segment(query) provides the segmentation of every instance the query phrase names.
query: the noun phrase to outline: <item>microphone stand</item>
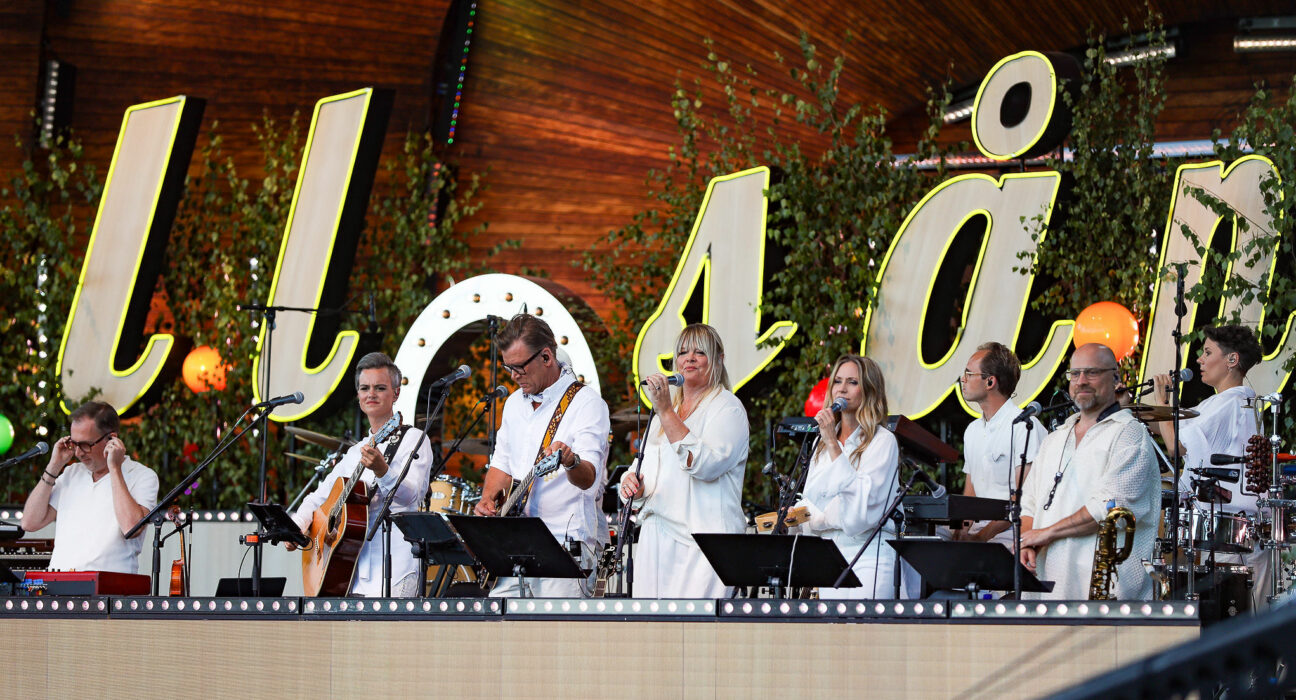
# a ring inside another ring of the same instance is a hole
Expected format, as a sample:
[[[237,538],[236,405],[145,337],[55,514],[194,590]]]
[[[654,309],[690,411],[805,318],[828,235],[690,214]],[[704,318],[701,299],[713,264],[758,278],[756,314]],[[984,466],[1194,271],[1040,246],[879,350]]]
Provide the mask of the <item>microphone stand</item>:
[[[157,597],[161,567],[161,528],[166,519],[165,514],[170,505],[183,494],[214,461],[247,432],[263,421],[272,409],[261,407],[261,413],[244,428],[236,432],[231,432],[186,476],[170,491],[158,501],[154,508],[141,518],[124,536],[127,540],[133,538],[149,523],[154,524],[154,537],[151,572],[152,576],[152,594]],[[237,425],[251,412],[259,407],[253,407],[245,411],[233,425]],[[253,595],[258,596],[260,591],[254,590]]]
[[[391,504],[413,461],[428,438],[428,432],[435,418],[440,412],[449,396],[451,383],[440,388],[440,397],[436,406],[426,417],[424,427],[420,432],[418,441],[407,457],[393,488],[387,493],[379,514],[384,546],[382,571],[383,581],[382,593],[385,598],[391,597],[391,537],[392,533]],[[366,543],[370,542],[378,530],[370,527],[365,539]],[[425,405],[431,404],[431,390]]]
[[[490,353],[489,368],[490,377],[488,385],[493,388],[498,386],[498,345],[497,338],[500,327],[501,318],[493,315],[488,315],[488,328]],[[490,414],[489,423],[487,427],[487,456],[493,456],[497,438],[497,428],[498,424],[497,415],[498,407],[493,399],[489,406]]]
[[[1187,268],[1184,263],[1176,263],[1176,303],[1175,307],[1176,325],[1172,333],[1174,339],[1175,355],[1174,370],[1171,374],[1171,394],[1170,398],[1175,444],[1169,447],[1171,455],[1173,480],[1176,496],[1182,471],[1182,456],[1180,448],[1180,435],[1179,398],[1181,382],[1179,370],[1183,364],[1182,331],[1183,320],[1187,313],[1185,300],[1184,277]],[[1179,548],[1177,540],[1172,548],[1171,583],[1171,600],[1178,599],[1179,557]],[[1179,500],[1177,496],[1172,502],[1172,522],[1177,531],[1180,521],[1180,511]]]
[[[1009,519],[1013,530],[1014,550],[1014,599],[1020,600],[1022,592],[1021,583],[1021,565],[1020,561],[1021,543],[1021,524],[1022,474],[1025,474],[1030,440],[1033,430],[1033,421],[1029,420],[1025,421],[1026,434],[1014,488],[1010,491],[1010,502],[1008,508]],[[1010,483],[1014,482],[1010,471]]]
[[[879,521],[878,525],[873,532],[851,560],[833,584],[831,588],[839,588],[858,561],[874,540],[882,531],[884,524],[893,517],[903,499],[911,489],[916,478],[919,467],[911,475]]]
[[[789,489],[786,482],[779,482],[780,487],[779,504],[777,516],[772,534],[777,535],[787,534],[788,528],[786,518],[790,508],[794,505],[797,494],[801,493],[808,476],[809,463],[822,437],[818,432],[817,427],[812,439],[808,434],[802,441],[800,450],[793,468],[793,473],[797,476]]]
[[[623,574],[618,581],[618,593],[625,597],[633,597],[633,538],[631,528],[634,498],[631,498],[624,503],[620,517],[620,523],[617,535],[617,554],[616,558],[619,571]],[[638,448],[635,453],[635,478],[639,481],[642,471],[642,465],[648,433],[655,415],[655,407],[650,412],[644,428],[640,433]],[[642,480],[640,486],[642,490]]]

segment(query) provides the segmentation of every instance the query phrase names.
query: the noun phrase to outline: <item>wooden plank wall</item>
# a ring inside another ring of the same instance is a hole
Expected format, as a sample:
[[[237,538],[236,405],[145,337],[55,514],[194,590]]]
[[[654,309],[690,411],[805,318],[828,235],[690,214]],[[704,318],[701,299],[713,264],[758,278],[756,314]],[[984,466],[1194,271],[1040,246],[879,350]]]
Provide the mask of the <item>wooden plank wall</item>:
[[[1011,12],[993,13],[981,5],[950,0],[889,5],[847,2],[796,4],[772,0],[605,0],[480,0],[457,141],[447,152],[468,173],[483,173],[490,186],[480,218],[491,226],[472,246],[478,257],[504,239],[520,239],[525,245],[489,261],[503,272],[542,267],[556,281],[582,295],[606,318],[608,307],[572,262],[609,230],[623,225],[648,204],[644,176],[667,165],[667,149],[678,141],[668,101],[677,78],[690,84],[706,55],[705,38],[714,38],[716,53],[736,66],[752,64],[767,87],[788,88],[792,81],[772,57],[775,51],[798,61],[797,35],[807,31],[826,59],[845,52],[850,64],[840,86],[845,102],[876,103],[895,116],[897,150],[911,149],[925,88],[951,75],[956,84],[975,84],[998,58],[1021,49],[1061,50],[1081,45],[1090,25],[1118,33],[1123,16],[1141,17],[1143,3],[1130,0],[1070,0],[1023,4]],[[85,142],[87,158],[105,170],[124,110],[128,105],[180,93],[207,98],[206,122],[219,121],[231,156],[245,175],[256,175],[257,151],[251,128],[264,111],[280,121],[324,96],[370,84],[398,91],[385,156],[393,158],[404,130],[426,125],[435,47],[450,0],[281,0],[230,0],[217,4],[200,0],[17,0],[0,12],[0,176],[7,180],[22,159],[8,144],[34,105],[39,47],[79,67],[73,123]],[[1222,4],[1154,2],[1171,23],[1209,21],[1194,33],[1183,58],[1172,64],[1172,101],[1164,118],[1166,138],[1201,138],[1230,119],[1256,77],[1285,78],[1290,55],[1240,57],[1231,52],[1232,16],[1285,13],[1286,2],[1242,2]],[[811,149],[818,137],[802,133]]]

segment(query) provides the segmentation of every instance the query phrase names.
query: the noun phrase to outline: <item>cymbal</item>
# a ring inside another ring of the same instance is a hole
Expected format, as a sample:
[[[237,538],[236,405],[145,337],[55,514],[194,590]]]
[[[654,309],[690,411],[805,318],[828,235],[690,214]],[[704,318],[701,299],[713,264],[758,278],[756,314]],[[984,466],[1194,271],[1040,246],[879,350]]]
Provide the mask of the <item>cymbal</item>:
[[[286,431],[299,439],[308,443],[323,447],[331,451],[335,451],[342,447],[349,447],[354,444],[353,442],[330,436],[294,426],[286,426]]]
[[[489,455],[489,444],[486,438],[466,438],[460,443],[459,452],[466,454],[481,455]]]
[[[641,413],[637,411],[635,406],[630,406],[619,409],[610,415],[610,422],[615,426],[623,426],[633,427],[638,423],[646,422],[650,411],[646,409]]]
[[[319,458],[297,453],[285,452],[282,454],[288,458],[315,464],[319,463],[322,460]]]
[[[1145,423],[1168,421],[1174,419],[1174,414],[1172,408],[1168,406],[1163,406],[1136,404],[1129,407],[1135,418]],[[1177,416],[1182,420],[1199,416],[1198,411],[1180,408]]]

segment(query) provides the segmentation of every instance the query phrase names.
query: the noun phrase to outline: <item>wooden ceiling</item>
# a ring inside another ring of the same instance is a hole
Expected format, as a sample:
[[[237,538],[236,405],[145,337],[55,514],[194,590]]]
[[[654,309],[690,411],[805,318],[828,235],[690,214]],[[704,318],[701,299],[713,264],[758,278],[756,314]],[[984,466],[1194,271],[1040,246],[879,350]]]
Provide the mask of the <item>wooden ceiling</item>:
[[[911,146],[926,90],[949,78],[955,86],[976,84],[997,59],[1020,50],[1069,50],[1083,45],[1092,27],[1119,35],[1124,17],[1141,24],[1144,3],[1131,0],[1062,0],[1055,2],[972,3],[953,0],[893,3],[830,2],[795,3],[766,0],[480,0],[457,139],[446,155],[466,172],[482,173],[489,186],[480,218],[491,226],[472,246],[479,256],[503,239],[520,239],[524,246],[489,261],[502,272],[538,267],[591,302],[606,317],[606,304],[571,261],[648,205],[644,177],[667,163],[667,149],[678,141],[668,100],[676,83],[704,75],[705,39],[713,39],[715,53],[736,66],[751,64],[766,87],[791,88],[788,72],[773,59],[775,51],[797,61],[799,34],[806,32],[824,58],[846,55],[848,63],[841,87],[845,100],[879,105],[892,115],[898,150]],[[63,0],[46,6],[31,0],[0,9],[0,134],[28,133],[41,50],[78,66],[73,124],[86,144],[88,158],[105,171],[123,111],[130,105],[182,92],[209,100],[205,122],[220,121],[227,148],[244,174],[255,175],[259,157],[251,129],[264,113],[282,120],[298,109],[307,114],[318,98],[367,85],[394,88],[397,94],[386,154],[396,154],[402,132],[427,125],[435,49],[450,0],[225,0]],[[1182,55],[1169,65],[1171,95],[1159,138],[1202,138],[1228,125],[1258,78],[1288,84],[1293,67],[1290,54],[1242,56],[1231,52],[1236,17],[1291,13],[1290,2],[1191,3],[1160,1],[1151,5],[1182,32]],[[7,145],[0,152],[0,174],[8,180],[21,160]]]

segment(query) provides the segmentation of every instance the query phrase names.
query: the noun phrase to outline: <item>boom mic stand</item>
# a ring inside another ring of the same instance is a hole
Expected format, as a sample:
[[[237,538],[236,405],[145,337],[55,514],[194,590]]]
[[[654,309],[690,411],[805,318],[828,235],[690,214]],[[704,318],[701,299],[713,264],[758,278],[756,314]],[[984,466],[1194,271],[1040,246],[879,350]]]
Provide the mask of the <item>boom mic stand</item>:
[[[861,548],[857,552],[833,584],[831,588],[839,588],[851,571],[854,566],[871,545],[873,541],[882,531],[884,524],[893,517],[904,498],[910,491],[921,467],[914,465],[915,469],[879,521],[877,526]],[[896,566],[900,565],[898,560]]]
[[[617,551],[616,559],[618,567],[622,574],[618,583],[618,593],[626,597],[633,597],[633,538],[632,531],[633,497],[623,504],[617,536]],[[640,480],[642,472],[642,464],[648,435],[655,413],[655,407],[650,410],[644,429],[639,432],[638,448],[635,453],[634,473],[636,480]],[[640,486],[642,490],[642,480]]]
[[[812,437],[808,435],[804,437],[793,469],[795,480],[790,483],[784,479],[777,482],[780,488],[778,512],[772,535],[787,535],[788,527],[786,521],[787,515],[790,509],[795,503],[797,495],[803,491],[808,475],[809,463],[822,437],[819,433],[816,425]]]
[[[1175,442],[1173,446],[1168,445],[1171,457],[1173,480],[1176,497],[1172,502],[1172,522],[1177,530],[1180,522],[1180,507],[1177,493],[1182,472],[1182,455],[1180,447],[1180,431],[1179,400],[1181,380],[1179,371],[1183,364],[1182,331],[1183,320],[1187,313],[1184,278],[1187,266],[1183,263],[1176,263],[1176,301],[1175,305],[1176,325],[1172,333],[1174,339],[1175,355],[1174,369],[1171,373],[1171,409]],[[1171,579],[1171,600],[1178,599],[1179,559],[1179,545],[1175,541],[1172,550]]]
[[[1026,471],[1027,458],[1030,440],[1033,430],[1033,421],[1028,419],[1025,423],[1026,434],[1014,486],[1011,490],[1011,496],[1008,511],[1009,519],[1013,530],[1014,552],[1014,570],[1013,579],[1015,600],[1020,600],[1022,595],[1020,562],[1021,546],[1021,506],[1023,482],[1022,476]],[[1010,472],[1010,484],[1014,481]]]
[[[440,389],[440,397],[435,408],[428,413],[417,443],[410,452],[396,481],[396,486],[387,493],[380,511],[378,520],[381,524],[384,548],[382,572],[383,578],[383,597],[391,597],[391,537],[392,533],[391,504],[413,461],[418,456],[418,452],[428,440],[428,432],[436,416],[441,412],[450,393],[450,383]],[[370,542],[378,530],[370,527],[365,539],[366,543]],[[430,390],[425,405],[430,405],[432,390]]]

